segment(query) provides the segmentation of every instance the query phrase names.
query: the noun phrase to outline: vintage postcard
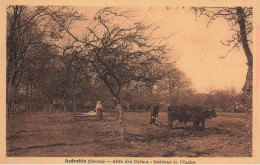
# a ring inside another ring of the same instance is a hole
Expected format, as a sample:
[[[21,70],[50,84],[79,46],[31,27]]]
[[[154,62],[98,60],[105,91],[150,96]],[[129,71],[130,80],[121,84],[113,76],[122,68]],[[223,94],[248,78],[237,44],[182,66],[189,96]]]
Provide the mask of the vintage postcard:
[[[1,0],[1,89],[1,134],[0,164],[7,164],[253,164],[260,163],[259,120],[260,38],[260,8],[257,0],[247,1],[198,1],[194,2],[186,1],[89,1],[15,1]]]

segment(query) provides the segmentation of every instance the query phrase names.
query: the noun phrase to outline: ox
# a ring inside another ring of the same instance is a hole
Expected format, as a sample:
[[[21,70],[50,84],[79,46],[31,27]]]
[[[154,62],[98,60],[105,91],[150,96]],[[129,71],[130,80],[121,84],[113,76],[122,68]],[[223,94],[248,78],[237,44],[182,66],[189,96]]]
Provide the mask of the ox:
[[[189,121],[193,122],[194,128],[195,130],[199,130],[198,129],[199,124],[201,121],[203,129],[205,127],[205,123],[206,119],[211,119],[209,118],[217,117],[214,107],[214,106],[210,108],[209,107],[195,106],[190,106],[187,105],[183,106],[169,106],[168,109],[168,127],[172,129],[173,121],[177,120],[180,122],[184,122],[185,126],[187,127],[187,126],[186,122]]]

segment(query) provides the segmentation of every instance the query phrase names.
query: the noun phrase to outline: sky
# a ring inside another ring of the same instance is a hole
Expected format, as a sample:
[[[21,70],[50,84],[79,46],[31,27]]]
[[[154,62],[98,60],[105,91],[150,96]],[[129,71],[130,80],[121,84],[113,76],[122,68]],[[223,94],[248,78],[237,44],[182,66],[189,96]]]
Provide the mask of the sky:
[[[136,19],[138,20],[145,19],[147,23],[157,23],[159,27],[157,34],[164,36],[168,36],[173,33],[175,35],[168,39],[169,47],[172,47],[172,51],[167,55],[171,61],[176,61],[175,65],[186,74],[186,75],[192,82],[193,88],[199,92],[208,92],[214,89],[223,89],[233,87],[239,92],[242,88],[245,80],[247,70],[246,59],[242,48],[233,50],[223,59],[219,57],[224,55],[229,51],[230,47],[223,46],[220,41],[225,41],[231,38],[232,33],[229,29],[227,21],[223,19],[217,20],[207,28],[207,24],[208,18],[204,17],[196,18],[194,11],[187,7],[183,8],[181,7],[175,8],[157,7],[149,8],[134,8],[136,11]],[[84,11],[89,19],[91,17],[100,9],[95,7],[89,8],[79,8],[79,12],[83,13]],[[81,29],[83,27],[81,23]]]

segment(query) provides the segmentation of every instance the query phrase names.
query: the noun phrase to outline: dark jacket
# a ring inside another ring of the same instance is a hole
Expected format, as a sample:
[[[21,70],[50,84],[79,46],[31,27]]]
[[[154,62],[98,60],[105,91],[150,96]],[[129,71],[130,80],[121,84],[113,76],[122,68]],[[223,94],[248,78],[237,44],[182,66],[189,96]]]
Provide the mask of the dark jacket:
[[[158,113],[159,111],[159,105],[157,105],[152,109],[151,114],[151,116],[155,117],[159,117]]]

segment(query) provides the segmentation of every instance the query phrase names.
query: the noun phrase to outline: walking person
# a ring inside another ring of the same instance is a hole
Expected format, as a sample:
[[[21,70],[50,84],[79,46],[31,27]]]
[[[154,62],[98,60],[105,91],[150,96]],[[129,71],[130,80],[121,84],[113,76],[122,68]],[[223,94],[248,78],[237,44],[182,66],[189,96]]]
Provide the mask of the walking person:
[[[101,101],[98,101],[95,109],[96,111],[97,120],[101,122],[103,118],[103,116],[102,112],[104,108],[103,107],[101,103]]]
[[[159,103],[155,103],[157,104],[155,105],[150,113],[150,118],[151,116],[149,125],[152,125],[153,124],[157,126],[158,124],[155,123],[156,119],[156,117],[159,117],[158,113],[159,111]]]

